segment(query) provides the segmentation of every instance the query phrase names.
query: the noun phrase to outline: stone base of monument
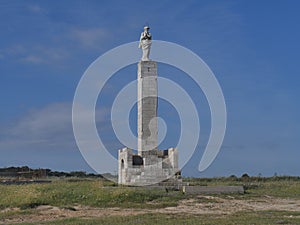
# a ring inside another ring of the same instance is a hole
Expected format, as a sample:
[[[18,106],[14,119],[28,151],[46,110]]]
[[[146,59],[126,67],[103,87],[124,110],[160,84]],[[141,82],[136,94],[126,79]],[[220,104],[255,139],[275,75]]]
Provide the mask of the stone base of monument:
[[[147,151],[146,154],[135,154],[130,148],[124,148],[119,151],[118,158],[119,164],[118,179],[118,183],[123,185],[136,186],[146,186],[153,185],[158,186],[164,182],[171,182],[175,185],[179,185],[180,181],[178,180],[178,176],[180,172],[178,168],[178,152],[176,148],[170,148],[166,150],[158,151],[160,150],[151,151]]]

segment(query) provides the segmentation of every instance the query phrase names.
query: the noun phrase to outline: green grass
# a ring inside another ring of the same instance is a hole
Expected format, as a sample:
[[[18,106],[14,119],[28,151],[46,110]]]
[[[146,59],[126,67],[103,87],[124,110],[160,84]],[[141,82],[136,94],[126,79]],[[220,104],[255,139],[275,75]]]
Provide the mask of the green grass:
[[[51,205],[61,207],[70,207],[77,204],[98,207],[122,207],[127,208],[131,207],[148,208],[160,208],[168,206],[176,206],[178,201],[185,197],[179,192],[171,192],[167,193],[163,190],[149,190],[141,188],[137,188],[115,187],[113,183],[98,179],[65,179],[63,180],[55,180],[51,183],[19,185],[0,185],[0,209],[11,207],[18,207],[22,209],[34,208],[39,205]],[[237,195],[238,198],[251,198],[260,197],[266,195],[276,197],[300,199],[300,181],[287,179],[279,180],[234,180],[231,178],[214,178],[212,179],[189,179],[190,185],[206,185],[210,186],[223,185],[243,185],[246,190],[246,195]],[[149,202],[153,204],[145,204]]]
[[[17,210],[19,211],[14,211],[0,212],[0,221],[4,219],[10,218],[21,215],[32,214],[32,211],[28,210],[20,210],[22,211]]]
[[[275,177],[267,178],[259,177],[241,178],[229,177],[225,178],[222,177],[218,178],[188,178],[184,180],[191,185],[213,186],[222,185],[234,185],[232,186],[239,185],[244,186],[246,193],[244,197],[253,197],[258,196],[258,197],[266,195],[274,197],[291,198],[300,199],[300,179],[297,177]]]
[[[40,223],[23,223],[22,225],[36,224],[55,225],[70,225],[74,224],[78,225],[82,225],[115,224],[130,225],[137,224],[141,224],[145,225],[150,224],[164,225],[183,224],[187,225],[198,224],[212,225],[219,224],[236,224],[240,225],[257,224],[261,225],[266,224],[300,224],[300,217],[299,213],[284,212],[278,211],[264,211],[260,212],[250,212],[238,213],[230,215],[224,216],[226,215],[215,216],[217,215],[194,215],[162,214],[155,214],[151,213],[147,214],[131,216],[121,216],[105,217],[89,219],[90,218],[72,218],[57,220],[49,222]]]
[[[185,195],[180,192],[167,192],[160,190],[137,188],[118,187],[112,183],[101,179],[62,179],[55,180],[51,183],[19,185],[0,185],[0,209],[11,208],[16,207],[22,209],[16,211],[0,212],[0,222],[4,219],[17,217],[18,215],[31,214],[35,213],[34,208],[40,205],[49,205],[72,209],[76,205],[99,207],[103,208],[108,207],[135,208],[158,208],[163,212],[165,207],[172,206],[176,206],[181,199],[194,197]],[[272,211],[245,211],[229,215],[180,215],[182,214],[146,213],[141,215],[127,216],[105,216],[97,218],[74,218],[62,219],[49,222],[27,223],[22,224],[74,224],[78,225],[83,224],[169,224],[276,224],[300,224],[300,212]],[[232,195],[236,199],[249,199],[258,200],[263,196],[268,196],[281,198],[300,199],[300,180],[287,178],[286,179],[278,178],[269,179],[261,178],[232,178],[194,179],[185,179],[192,185],[205,185],[209,186],[224,185],[242,185],[246,188],[246,192],[243,196],[238,194]],[[217,201],[213,199],[198,198],[199,203],[207,201]],[[228,198],[226,194],[219,197]]]
[[[61,207],[68,207],[76,205],[83,205],[97,207],[131,207],[159,208],[169,206],[176,206],[178,199],[182,198],[182,194],[180,192],[167,194],[164,190],[149,190],[141,188],[114,187],[108,186],[107,187],[105,182],[101,180],[85,180],[85,182],[79,181],[58,180],[51,183],[41,184],[15,185],[0,185],[0,209],[11,207],[18,207],[22,209],[34,208],[40,205],[49,205]],[[144,204],[150,202],[155,204]]]

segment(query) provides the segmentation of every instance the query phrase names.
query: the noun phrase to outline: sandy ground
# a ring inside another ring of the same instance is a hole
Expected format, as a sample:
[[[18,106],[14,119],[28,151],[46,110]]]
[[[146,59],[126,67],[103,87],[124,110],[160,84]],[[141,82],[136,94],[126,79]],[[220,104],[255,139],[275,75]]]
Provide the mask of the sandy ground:
[[[148,213],[170,213],[174,214],[178,213],[191,214],[205,214],[226,215],[241,211],[254,211],[271,210],[294,211],[300,211],[300,200],[275,198],[267,196],[253,200],[254,199],[246,200],[236,199],[230,196],[224,197],[219,197],[205,196],[201,195],[193,198],[180,201],[178,207],[169,207],[162,209],[143,209],[103,208],[95,208],[83,206],[76,206],[71,209],[65,209],[46,205],[40,206],[33,210],[32,214],[20,215],[10,217],[6,219],[0,220],[0,224],[11,224],[23,222],[39,222],[74,217],[78,217],[93,218],[105,216],[121,216],[134,215]],[[20,211],[20,208],[8,208],[0,212],[11,211]]]

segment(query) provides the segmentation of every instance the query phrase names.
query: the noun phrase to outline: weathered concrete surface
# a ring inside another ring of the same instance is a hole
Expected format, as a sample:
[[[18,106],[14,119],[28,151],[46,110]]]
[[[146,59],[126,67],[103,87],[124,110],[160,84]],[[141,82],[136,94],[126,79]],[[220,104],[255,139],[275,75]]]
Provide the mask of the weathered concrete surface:
[[[183,192],[187,194],[224,194],[237,193],[244,194],[244,187],[242,186],[184,186],[183,188]]]
[[[138,154],[142,156],[147,155],[156,155],[156,153],[158,142],[157,138],[158,134],[157,119],[157,104],[158,100],[157,93],[157,66],[156,62],[152,61],[142,61],[138,63],[138,130]],[[147,157],[150,161],[146,160],[146,164],[151,165],[151,161],[151,157]]]
[[[135,154],[134,154],[132,150],[128,148],[124,148],[119,150],[118,155],[119,162],[118,179],[118,183],[121,184],[139,186],[149,185],[156,184],[160,182],[168,179],[173,178],[178,171],[178,153],[176,148],[170,148],[166,150],[168,155],[160,156],[161,151],[157,151],[157,155],[146,155],[142,157],[142,164],[138,165],[134,163],[134,157],[141,157]],[[145,165],[146,160],[152,164]]]

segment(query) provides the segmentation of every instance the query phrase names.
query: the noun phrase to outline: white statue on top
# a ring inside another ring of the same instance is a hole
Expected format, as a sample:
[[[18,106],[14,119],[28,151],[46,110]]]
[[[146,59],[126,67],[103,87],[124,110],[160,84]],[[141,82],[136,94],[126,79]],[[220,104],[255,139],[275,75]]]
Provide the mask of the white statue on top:
[[[140,60],[145,61],[150,61],[149,57],[151,44],[153,43],[151,41],[152,37],[150,32],[149,34],[149,29],[150,29],[147,25],[146,27],[145,25],[144,30],[141,34],[139,46],[140,49],[141,47],[143,52],[142,59]]]

